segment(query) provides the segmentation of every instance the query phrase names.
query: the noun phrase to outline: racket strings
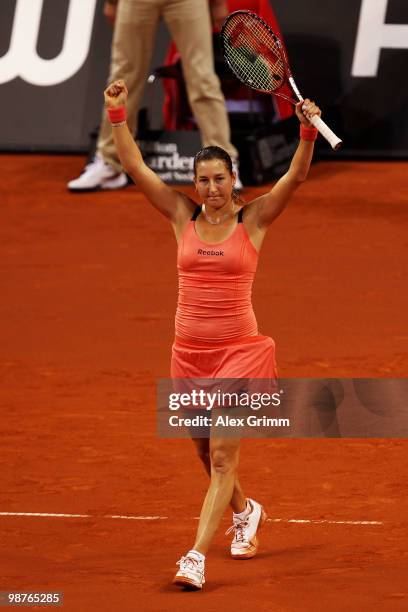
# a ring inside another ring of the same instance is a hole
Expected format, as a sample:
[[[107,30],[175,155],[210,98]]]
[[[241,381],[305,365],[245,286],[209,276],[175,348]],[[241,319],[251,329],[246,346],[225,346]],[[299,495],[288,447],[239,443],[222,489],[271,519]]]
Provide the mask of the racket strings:
[[[261,90],[271,92],[281,87],[285,80],[285,68],[280,45],[271,32],[257,19],[239,15],[232,18],[223,32],[224,48],[231,67],[238,77],[248,83],[251,87]]]

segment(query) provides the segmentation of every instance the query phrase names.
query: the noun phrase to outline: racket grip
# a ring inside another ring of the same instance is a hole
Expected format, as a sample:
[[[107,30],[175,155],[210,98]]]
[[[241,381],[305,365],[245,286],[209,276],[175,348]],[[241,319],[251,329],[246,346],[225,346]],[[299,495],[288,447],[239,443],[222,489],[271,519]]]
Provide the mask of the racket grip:
[[[330,144],[333,149],[336,150],[341,146],[342,142],[323,120],[319,116],[315,115],[310,119],[311,122],[322,135]]]

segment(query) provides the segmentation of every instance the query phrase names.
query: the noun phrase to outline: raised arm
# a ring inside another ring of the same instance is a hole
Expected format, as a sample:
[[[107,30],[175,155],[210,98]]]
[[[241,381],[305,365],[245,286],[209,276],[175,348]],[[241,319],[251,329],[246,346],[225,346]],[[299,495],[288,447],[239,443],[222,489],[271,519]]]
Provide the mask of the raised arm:
[[[317,132],[309,120],[313,115],[321,115],[320,109],[310,100],[306,99],[296,105],[296,114],[303,129],[310,130],[310,134],[307,130],[305,136],[311,140],[301,139],[289,168],[285,175],[280,178],[270,191],[254,200],[248,207],[246,213],[247,221],[253,226],[264,231],[276,218],[285,208],[294,192],[307,177],[312,159],[314,148],[314,138],[317,134]]]
[[[170,219],[175,229],[184,223],[190,216],[195,207],[194,202],[185,195],[174,190],[163,182],[145,163],[139,148],[129,130],[126,121],[112,124],[113,137],[117,152],[125,172],[129,174],[135,182],[137,186],[146,196],[155,208]],[[123,80],[118,80],[108,86],[104,93],[106,109],[118,109],[126,106],[128,91]]]

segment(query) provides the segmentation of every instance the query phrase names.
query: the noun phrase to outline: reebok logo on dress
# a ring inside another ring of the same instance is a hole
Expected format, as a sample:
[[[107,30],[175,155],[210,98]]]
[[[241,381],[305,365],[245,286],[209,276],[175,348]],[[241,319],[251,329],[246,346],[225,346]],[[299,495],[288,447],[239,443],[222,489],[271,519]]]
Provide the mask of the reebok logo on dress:
[[[222,250],[209,250],[197,249],[197,254],[200,255],[220,256],[224,256],[224,251]]]

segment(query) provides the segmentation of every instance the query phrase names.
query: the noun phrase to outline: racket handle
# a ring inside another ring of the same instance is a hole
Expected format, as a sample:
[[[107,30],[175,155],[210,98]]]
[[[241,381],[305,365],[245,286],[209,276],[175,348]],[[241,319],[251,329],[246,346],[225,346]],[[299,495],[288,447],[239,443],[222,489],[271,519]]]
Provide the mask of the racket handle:
[[[336,135],[320,117],[315,114],[310,120],[315,127],[330,144],[333,149],[336,150],[341,146],[342,142]]]

